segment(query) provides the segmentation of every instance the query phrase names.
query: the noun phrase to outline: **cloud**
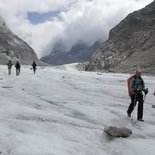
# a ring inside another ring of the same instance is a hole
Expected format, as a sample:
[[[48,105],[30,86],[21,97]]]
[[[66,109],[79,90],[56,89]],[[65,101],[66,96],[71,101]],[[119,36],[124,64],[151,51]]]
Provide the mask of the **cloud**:
[[[61,39],[65,44],[69,48],[79,40],[84,40],[86,43],[91,44],[95,41],[99,39],[103,41],[107,39],[109,30],[122,20],[126,15],[135,10],[139,9],[153,1],[151,0],[103,0],[56,0],[58,1],[52,0],[6,0],[0,3],[0,14],[5,20],[10,29],[16,34],[24,40],[28,42],[35,51],[39,57],[46,55],[51,52],[51,50],[56,40]],[[39,18],[35,23],[32,14]],[[56,13],[57,14],[51,14]]]

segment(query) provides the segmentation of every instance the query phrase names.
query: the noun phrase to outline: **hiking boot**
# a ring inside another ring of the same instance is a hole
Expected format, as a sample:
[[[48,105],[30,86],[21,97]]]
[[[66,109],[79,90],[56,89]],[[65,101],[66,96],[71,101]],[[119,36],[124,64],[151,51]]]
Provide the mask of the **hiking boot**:
[[[131,114],[127,113],[127,116],[130,117],[131,117]]]
[[[138,121],[144,122],[144,119],[140,118],[142,119],[138,119]]]

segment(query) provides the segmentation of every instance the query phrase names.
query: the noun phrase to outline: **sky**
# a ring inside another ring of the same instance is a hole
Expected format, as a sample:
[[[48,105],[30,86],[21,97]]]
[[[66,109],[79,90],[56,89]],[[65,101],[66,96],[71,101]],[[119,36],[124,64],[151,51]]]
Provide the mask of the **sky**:
[[[7,0],[3,1],[1,0],[0,5],[0,14],[4,19],[8,27],[17,35],[28,43],[35,51],[39,58],[50,53],[54,45],[58,41],[62,41],[65,45],[67,49],[71,48],[75,43],[81,40],[90,45],[98,40],[105,41],[108,37],[109,30],[120,22],[124,18],[130,13],[144,7],[154,0],[90,0]]]
[[[137,121],[137,105],[132,116],[133,120],[129,119],[126,112],[130,102],[127,90],[127,82],[128,74],[123,74],[105,73],[99,74],[96,72],[77,71],[75,65],[71,64],[70,65],[51,67],[38,67],[35,75],[29,66],[22,66],[20,76],[15,76],[15,69],[13,66],[11,77],[8,74],[6,65],[0,65],[0,138],[0,154],[5,155],[154,155],[155,149],[155,109],[151,106],[155,104],[155,97],[153,94],[155,83],[155,77],[151,76],[142,76],[145,82],[145,85],[149,90],[144,103],[144,122]],[[108,126],[126,127],[132,130],[133,134],[127,138],[117,138],[113,139],[108,137],[103,131]]]

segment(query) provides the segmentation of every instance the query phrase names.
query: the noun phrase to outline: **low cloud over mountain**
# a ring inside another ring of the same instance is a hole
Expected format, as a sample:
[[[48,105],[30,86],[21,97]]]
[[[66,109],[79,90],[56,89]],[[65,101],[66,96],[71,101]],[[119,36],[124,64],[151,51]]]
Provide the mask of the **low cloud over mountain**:
[[[5,0],[0,3],[0,14],[5,20],[9,28],[16,34],[31,45],[39,57],[49,54],[54,45],[56,40],[63,40],[69,51],[72,46],[76,44],[78,40],[83,40],[89,45],[93,44],[96,40],[100,40],[104,41],[107,39],[109,30],[113,27],[122,19],[129,13],[133,11],[142,8],[153,0],[118,0],[120,1],[112,0],[59,0],[55,1],[51,0],[45,0],[47,1],[39,0],[28,1],[22,0]],[[37,20],[33,17],[36,16]]]

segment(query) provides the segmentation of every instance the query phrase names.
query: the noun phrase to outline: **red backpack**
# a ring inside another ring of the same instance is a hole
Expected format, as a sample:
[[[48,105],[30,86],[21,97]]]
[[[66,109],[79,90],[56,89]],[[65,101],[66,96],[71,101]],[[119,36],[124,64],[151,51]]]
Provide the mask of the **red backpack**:
[[[131,96],[130,86],[130,82],[133,76],[130,76],[127,80],[128,93],[129,96]]]

